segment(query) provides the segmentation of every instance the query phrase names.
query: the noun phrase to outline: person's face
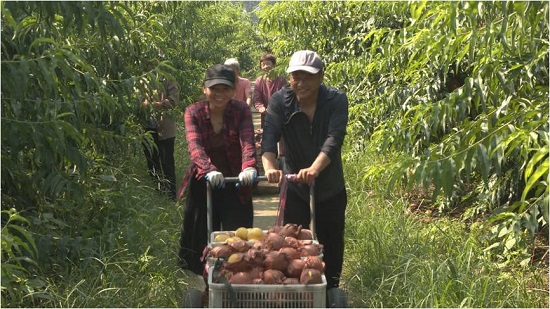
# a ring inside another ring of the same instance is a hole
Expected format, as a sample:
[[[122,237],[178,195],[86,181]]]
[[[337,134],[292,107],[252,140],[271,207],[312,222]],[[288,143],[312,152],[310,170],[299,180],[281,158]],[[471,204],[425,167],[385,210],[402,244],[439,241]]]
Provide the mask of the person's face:
[[[304,71],[296,71],[291,73],[290,74],[290,86],[296,95],[299,101],[305,101],[309,99],[313,99],[318,93],[322,80],[323,76],[323,72],[321,71],[316,74],[312,74],[308,72]]]
[[[266,72],[268,72],[272,70],[274,66],[273,62],[269,60],[265,60],[263,61],[262,61],[260,65],[261,65],[261,69]]]
[[[234,89],[227,85],[223,84],[218,84],[208,88],[203,86],[203,92],[206,97],[206,99],[209,103],[210,109],[213,111],[219,110],[223,110],[232,97],[234,93]]]

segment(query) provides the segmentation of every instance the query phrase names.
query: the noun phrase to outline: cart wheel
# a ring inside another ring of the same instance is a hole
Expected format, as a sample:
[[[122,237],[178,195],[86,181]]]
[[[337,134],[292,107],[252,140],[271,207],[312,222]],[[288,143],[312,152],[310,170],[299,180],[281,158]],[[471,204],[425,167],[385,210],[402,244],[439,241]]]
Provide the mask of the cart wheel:
[[[197,289],[191,289],[187,291],[186,291],[184,295],[182,308],[201,308],[203,307],[202,296],[203,292]]]
[[[330,308],[347,308],[348,305],[347,300],[347,296],[345,292],[341,289],[336,287],[337,288],[332,288],[327,291],[327,296],[328,302],[327,307]]]

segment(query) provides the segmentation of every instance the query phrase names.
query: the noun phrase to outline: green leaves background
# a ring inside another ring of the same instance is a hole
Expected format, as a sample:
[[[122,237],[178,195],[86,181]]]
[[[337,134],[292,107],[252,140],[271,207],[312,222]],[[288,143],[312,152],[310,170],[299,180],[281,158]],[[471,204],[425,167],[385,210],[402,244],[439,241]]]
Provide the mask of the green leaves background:
[[[37,300],[47,295],[36,292],[45,289],[44,281],[31,278],[55,278],[58,261],[73,260],[81,255],[96,256],[115,245],[116,226],[110,226],[111,220],[132,210],[123,207],[137,197],[123,196],[123,189],[129,186],[143,186],[135,176],[129,158],[142,155],[142,143],[153,145],[141,127],[149,113],[141,107],[141,97],[149,95],[162,78],[176,79],[180,87],[182,102],[174,114],[181,118],[185,106],[200,96],[204,70],[210,65],[223,62],[227,57],[238,57],[244,69],[252,71],[260,54],[258,38],[246,31],[252,28],[250,18],[238,4],[207,2],[126,2],[120,1],[24,2],[6,1],[1,3],[2,17],[2,99],[1,121],[2,139],[2,304],[33,306]],[[28,239],[34,239],[38,250],[31,250]]]
[[[72,264],[79,256],[96,257],[117,246],[117,227],[109,224],[115,219],[127,216],[133,211],[125,206],[141,198],[122,194],[127,187],[144,188],[128,159],[141,155],[142,143],[151,144],[140,127],[148,112],[140,108],[140,97],[149,94],[162,77],[173,79],[180,84],[182,103],[176,113],[180,118],[184,107],[200,95],[204,69],[229,57],[238,57],[245,77],[252,79],[258,75],[258,55],[267,50],[278,56],[278,70],[282,72],[291,54],[298,49],[315,49],[327,63],[325,83],[346,91],[350,100],[350,120],[344,153],[347,170],[359,173],[363,183],[353,185],[384,187],[391,195],[423,186],[442,214],[460,208],[464,222],[481,221],[485,253],[506,265],[517,258],[527,262],[533,236],[548,227],[548,33],[548,2],[474,2],[362,1],[262,2],[254,12],[259,21],[257,25],[239,3],[187,1],[107,2],[25,2],[2,1],[1,103],[2,157],[2,304],[35,306],[52,295],[44,294],[47,278],[54,278],[60,260],[69,273]],[[358,171],[348,168],[374,152],[386,159],[385,164]],[[142,255],[141,243],[129,243],[129,252]]]
[[[519,245],[525,230],[532,236],[548,223],[548,4],[543,2],[341,2],[277,3],[260,11],[263,30],[281,45],[276,45],[276,52],[287,57],[296,49],[314,49],[328,62],[325,83],[347,91],[351,104],[346,156],[350,165],[359,157],[365,157],[370,149],[395,157],[384,167],[364,171],[366,181],[382,182],[390,192],[399,188],[425,187],[442,211],[463,207],[465,201],[470,201],[464,219],[473,219],[469,214],[482,214],[490,225],[517,228],[494,234],[493,239],[500,239],[504,243],[514,239],[514,245],[495,248],[495,254],[506,260],[511,256],[499,254],[510,249],[526,250]]]

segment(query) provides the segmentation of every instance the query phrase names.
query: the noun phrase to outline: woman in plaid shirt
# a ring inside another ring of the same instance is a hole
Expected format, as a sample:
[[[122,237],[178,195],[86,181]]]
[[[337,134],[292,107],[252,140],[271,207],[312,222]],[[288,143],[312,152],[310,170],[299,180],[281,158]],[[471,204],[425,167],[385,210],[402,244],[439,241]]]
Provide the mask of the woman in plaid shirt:
[[[212,194],[213,216],[213,230],[235,230],[240,227],[252,227],[253,221],[252,186],[257,174],[257,166],[251,110],[244,101],[232,99],[235,85],[235,75],[233,70],[225,65],[218,64],[207,69],[203,91],[206,98],[189,106],[185,112],[185,125],[190,163],[177,198],[186,195],[186,203],[180,242],[179,258],[182,268],[189,269],[195,273],[202,274],[204,266],[201,260],[201,255],[207,243],[206,180],[214,187]],[[224,177],[239,177],[240,182],[238,186],[234,183],[225,184]]]

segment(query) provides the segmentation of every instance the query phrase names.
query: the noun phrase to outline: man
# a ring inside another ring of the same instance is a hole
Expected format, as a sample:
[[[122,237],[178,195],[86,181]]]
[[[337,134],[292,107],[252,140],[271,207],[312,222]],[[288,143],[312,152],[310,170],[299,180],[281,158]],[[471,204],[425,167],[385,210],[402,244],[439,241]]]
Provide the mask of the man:
[[[176,123],[174,117],[169,112],[178,105],[179,97],[179,90],[176,83],[165,78],[161,82],[161,91],[154,89],[154,94],[150,100],[147,99],[143,100],[143,106],[151,111],[151,115],[146,125],[146,130],[151,132],[156,148],[151,145],[144,145],[144,151],[147,163],[149,173],[154,179],[158,181],[158,190],[167,193],[170,198],[175,200],[176,196],[175,167],[174,153],[176,130]]]
[[[235,90],[233,97],[233,99],[241,100],[245,102],[250,108],[252,105],[252,92],[251,83],[249,79],[241,77],[239,74],[240,72],[240,64],[236,58],[228,58],[224,64],[232,68],[234,72],[236,77]]]
[[[283,174],[297,174],[298,183],[288,183],[286,206],[284,214],[284,223],[293,223],[308,227],[310,222],[309,195],[309,187],[314,183],[315,191],[316,232],[318,240],[324,246],[323,257],[326,267],[327,289],[338,287],[343,262],[345,213],[347,203],[341,155],[341,148],[345,136],[348,117],[348,98],[342,91],[322,85],[324,73],[324,63],[316,52],[306,50],[295,52],[291,57],[287,71],[290,75],[290,84],[273,94],[269,101],[265,122],[262,145],[262,160],[265,170],[265,174],[269,182],[281,184]],[[282,172],[277,166],[277,141],[284,138],[285,150],[285,162]]]

